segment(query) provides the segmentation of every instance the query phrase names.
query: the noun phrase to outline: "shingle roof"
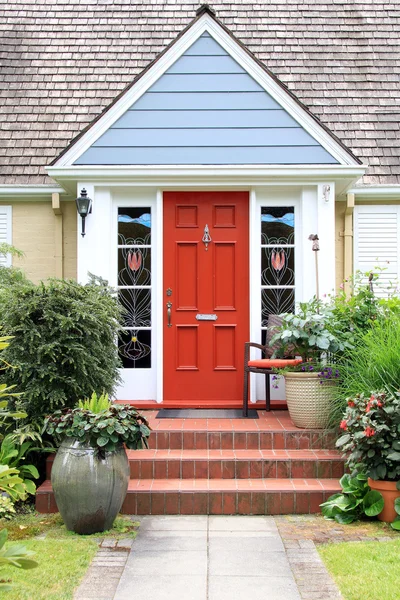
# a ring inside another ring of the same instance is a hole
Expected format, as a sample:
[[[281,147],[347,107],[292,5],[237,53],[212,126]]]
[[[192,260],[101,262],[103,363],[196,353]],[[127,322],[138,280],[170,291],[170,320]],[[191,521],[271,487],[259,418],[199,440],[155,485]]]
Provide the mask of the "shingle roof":
[[[199,3],[187,0],[112,0],[28,0],[2,0],[0,7],[1,49],[0,112],[0,170],[2,183],[49,183],[44,169],[82,129],[106,107],[158,53],[164,49],[194,17]],[[362,160],[370,164],[364,183],[375,184],[400,184],[400,7],[398,1],[389,3],[358,0],[261,0],[257,3],[246,0],[219,0],[212,3],[218,18],[337,136]]]

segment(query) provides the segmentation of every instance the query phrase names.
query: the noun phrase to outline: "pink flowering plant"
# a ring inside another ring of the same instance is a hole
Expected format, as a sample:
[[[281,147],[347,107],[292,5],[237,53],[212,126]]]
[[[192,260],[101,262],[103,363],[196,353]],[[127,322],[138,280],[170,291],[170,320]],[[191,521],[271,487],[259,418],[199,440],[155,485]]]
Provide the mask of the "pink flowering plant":
[[[340,425],[342,433],[335,445],[341,449],[347,459],[348,467],[357,472],[363,472],[373,480],[384,480],[400,482],[400,392],[393,393],[380,391],[368,395],[360,394],[347,398],[347,406]]]

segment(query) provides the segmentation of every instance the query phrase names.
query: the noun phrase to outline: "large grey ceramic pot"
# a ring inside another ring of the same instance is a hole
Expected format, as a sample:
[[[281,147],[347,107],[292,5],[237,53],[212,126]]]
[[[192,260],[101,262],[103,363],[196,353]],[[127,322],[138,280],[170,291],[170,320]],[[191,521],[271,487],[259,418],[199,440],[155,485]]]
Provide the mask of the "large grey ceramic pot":
[[[98,458],[93,448],[79,442],[73,438],[66,438],[61,445],[54,460],[51,475],[51,480],[56,502],[60,513],[68,530],[81,534],[90,534],[110,529],[121,507],[126,495],[129,479],[129,465],[126,453],[123,447],[114,452],[105,452],[105,458]]]

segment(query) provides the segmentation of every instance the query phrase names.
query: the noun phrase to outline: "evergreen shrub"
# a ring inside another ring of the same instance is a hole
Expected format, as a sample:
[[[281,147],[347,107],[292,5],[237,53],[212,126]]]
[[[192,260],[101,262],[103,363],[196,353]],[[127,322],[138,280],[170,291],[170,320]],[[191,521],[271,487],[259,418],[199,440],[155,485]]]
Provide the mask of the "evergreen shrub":
[[[120,310],[117,299],[105,282],[93,276],[88,285],[82,285],[70,280],[50,280],[37,285],[29,284],[12,286],[0,298],[0,323],[3,333],[14,336],[2,356],[13,367],[7,370],[7,381],[23,391],[22,402],[30,422],[40,422],[46,414],[65,407],[74,407],[80,398],[91,396],[93,392],[113,394],[119,379],[118,369],[120,365],[116,343],[119,326]]]

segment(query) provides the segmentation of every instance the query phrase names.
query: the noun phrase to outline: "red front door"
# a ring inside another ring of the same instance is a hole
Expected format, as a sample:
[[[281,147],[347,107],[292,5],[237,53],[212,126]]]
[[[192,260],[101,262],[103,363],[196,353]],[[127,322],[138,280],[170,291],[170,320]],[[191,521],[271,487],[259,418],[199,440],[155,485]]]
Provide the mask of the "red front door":
[[[249,324],[249,250],[248,223],[249,201],[247,192],[164,192],[164,344],[163,348],[164,364],[164,401],[173,401],[183,406],[224,405],[239,401],[242,396],[244,342],[248,340]],[[207,241],[207,229],[211,241]]]

